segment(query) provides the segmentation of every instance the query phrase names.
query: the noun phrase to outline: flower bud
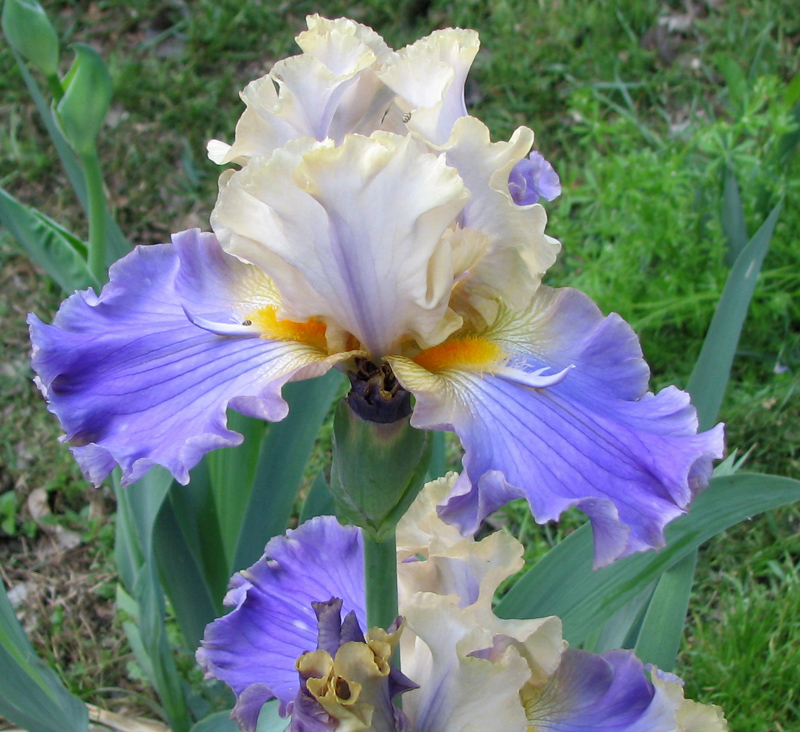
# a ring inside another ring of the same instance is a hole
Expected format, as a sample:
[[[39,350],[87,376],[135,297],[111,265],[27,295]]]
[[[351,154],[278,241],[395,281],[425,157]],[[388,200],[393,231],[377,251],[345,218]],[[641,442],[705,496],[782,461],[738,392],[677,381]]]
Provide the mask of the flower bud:
[[[36,0],[5,0],[2,15],[2,27],[4,35],[13,49],[46,76],[50,77],[56,75],[59,53],[59,40],[44,10]]]
[[[76,57],[68,73],[63,80],[64,95],[56,107],[56,115],[64,135],[75,151],[81,155],[91,152],[110,105],[112,93],[112,81],[104,62],[97,52],[86,44],[73,44]]]
[[[331,475],[331,487],[339,518],[362,528],[373,541],[382,541],[406,511],[423,485],[430,460],[431,444],[426,432],[411,428],[409,415],[388,424],[362,420],[343,399],[338,406],[334,417],[333,460]]]

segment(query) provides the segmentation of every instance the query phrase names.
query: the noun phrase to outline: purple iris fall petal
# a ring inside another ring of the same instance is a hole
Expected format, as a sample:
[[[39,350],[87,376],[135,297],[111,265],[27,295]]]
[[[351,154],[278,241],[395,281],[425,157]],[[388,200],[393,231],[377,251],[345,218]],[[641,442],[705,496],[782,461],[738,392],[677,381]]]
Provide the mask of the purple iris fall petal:
[[[576,505],[592,519],[595,539],[595,566],[603,566],[630,553],[664,546],[663,526],[684,512],[693,497],[709,483],[713,460],[723,454],[723,426],[697,435],[697,417],[687,394],[671,386],[655,395],[647,391],[649,373],[634,332],[615,313],[605,318],[589,299],[577,290],[541,288],[527,324],[506,335],[499,331],[495,338],[510,352],[509,363],[498,375],[460,372],[456,386],[464,405],[453,410],[434,393],[415,392],[417,402],[412,422],[419,427],[454,428],[465,447],[464,471],[441,512],[443,519],[472,534],[485,516],[511,499],[526,497],[538,522],[554,521],[568,507]],[[570,367],[564,378],[551,386],[536,389],[526,384],[531,373],[546,367],[553,374]],[[530,339],[530,347],[518,345]]]
[[[91,289],[73,294],[61,307],[51,327],[32,314],[29,319],[33,344],[33,365],[52,412],[59,417],[76,458],[89,479],[98,485],[118,463],[123,468],[123,485],[137,481],[154,463],[166,467],[182,483],[188,482],[188,472],[209,449],[240,444],[242,436],[226,428],[225,410],[229,406],[248,415],[271,420],[283,419],[288,409],[279,389],[303,366],[296,359],[298,344],[267,339],[241,328],[242,308],[258,309],[259,303],[247,303],[247,285],[253,281],[253,268],[222,252],[214,235],[193,230],[174,235],[172,243],[138,248],[112,267],[109,282],[98,297]],[[239,337],[221,336],[196,322],[220,323],[220,330],[244,330]]]
[[[552,201],[561,194],[561,185],[559,177],[553,167],[539,152],[533,151],[528,158],[524,158],[515,165],[509,175],[509,190],[515,203],[519,205],[528,205],[536,203],[541,199]]]
[[[588,729],[601,729],[605,732],[675,732],[675,709],[668,699],[657,691],[647,678],[642,663],[629,651],[620,650],[610,651],[601,656],[578,650],[566,650],[563,655],[559,668],[542,689],[524,699],[527,715],[534,728],[543,732],[584,732]]]
[[[353,612],[360,628],[366,627],[365,592],[363,581],[363,551],[360,531],[353,527],[342,527],[331,517],[319,517],[280,537],[273,538],[266,546],[264,557],[247,570],[235,576],[226,603],[235,606],[235,610],[207,626],[202,648],[197,652],[197,659],[208,675],[220,679],[229,685],[237,695],[236,716],[250,728],[264,702],[276,696],[280,701],[282,716],[288,712],[287,707],[297,696],[299,685],[295,662],[302,654],[317,649],[319,623],[313,604],[339,597],[344,616]],[[351,640],[353,633],[352,623],[346,616],[339,641]],[[323,645],[333,643],[329,624],[323,621]]]

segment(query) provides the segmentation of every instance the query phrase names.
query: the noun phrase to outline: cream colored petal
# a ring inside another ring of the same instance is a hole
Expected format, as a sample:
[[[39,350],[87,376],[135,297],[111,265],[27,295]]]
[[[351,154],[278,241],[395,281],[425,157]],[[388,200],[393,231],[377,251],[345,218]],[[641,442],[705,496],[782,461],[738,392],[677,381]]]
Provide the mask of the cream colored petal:
[[[450,492],[458,476],[455,472],[451,472],[443,478],[427,483],[399,522],[397,528],[397,549],[399,562],[416,555],[429,556],[431,545],[435,544],[438,551],[460,543],[466,540],[456,528],[445,523],[440,519],[435,507],[445,499]]]
[[[351,38],[354,49],[356,42],[359,46],[368,48],[380,62],[393,52],[381,36],[368,26],[346,18],[328,19],[316,14],[307,16],[306,21],[308,30],[301,32],[295,40],[303,52],[316,57],[322,61],[335,73],[343,73],[337,70],[337,64],[341,63],[339,54],[335,53],[335,47],[345,45]]]
[[[448,547],[441,545],[434,539],[429,547],[424,561],[407,561],[399,566],[399,589],[401,606],[417,592],[434,592],[441,595],[453,595],[458,598],[457,603],[460,607],[473,606],[481,613],[483,624],[487,627],[493,624],[492,602],[496,589],[502,581],[523,567],[522,546],[510,535],[496,532],[478,543],[466,538]]]
[[[379,59],[387,58],[391,51],[379,35],[365,26],[346,19],[332,21],[314,15],[307,18],[309,29],[298,36],[297,43],[305,53],[276,62],[270,74],[248,84],[241,96],[247,107],[237,125],[235,141],[231,147],[215,139],[209,143],[208,151],[211,159],[220,164],[234,162],[243,165],[252,157],[267,156],[291,139],[307,136],[320,140],[331,137],[339,143],[347,133],[358,132],[368,134],[377,129],[394,96],[378,79],[373,68]]]
[[[459,615],[464,624],[483,633],[481,650],[492,647],[493,655],[500,656],[512,645],[529,666],[529,680],[539,684],[557,669],[564,646],[561,633],[561,621],[557,618],[507,620],[496,618],[492,608],[492,601],[500,583],[523,566],[523,546],[513,537],[500,531],[477,542],[471,537],[463,537],[439,518],[435,505],[443,500],[457,477],[456,473],[426,485],[398,526],[398,581],[401,613],[408,615],[408,609],[416,607],[422,593],[431,593],[448,598],[449,604],[465,609],[465,614]]]
[[[375,72],[376,67],[393,52],[385,41],[369,27],[345,18],[329,20],[316,15],[307,16],[308,30],[297,36],[297,43],[305,53],[318,59],[337,76],[357,76],[356,82],[348,87],[340,98],[328,129],[328,136],[340,143],[346,134],[355,133],[368,135],[379,128],[395,94],[379,80]],[[373,62],[355,72],[359,60],[369,58],[371,53]]]
[[[533,142],[533,131],[520,126],[508,142],[491,143],[489,129],[474,117],[463,117],[457,121],[447,144],[441,147],[448,164],[456,168],[470,193],[470,199],[460,218],[461,228],[476,230],[488,238],[487,254],[469,269],[460,286],[460,296],[470,298],[501,298],[508,307],[518,310],[526,306],[541,280],[542,274],[554,263],[560,247],[558,242],[545,234],[546,214],[541,205],[519,206],[512,200],[508,186],[509,174],[514,165],[527,155]]]
[[[440,239],[460,211],[467,195],[456,172],[441,158],[426,152],[415,140],[377,132],[372,137],[348,136],[339,148],[329,143],[312,144],[299,140],[275,152],[269,160],[253,161],[225,182],[211,221],[227,251],[262,268],[276,283],[285,304],[280,316],[301,322],[315,316],[324,320],[330,328],[352,333],[374,357],[388,353],[407,337],[424,344],[439,342],[460,326],[460,319],[447,309],[453,278],[450,247]]]
[[[715,705],[706,705],[684,698],[684,687],[677,678],[673,681],[666,674],[653,670],[650,675],[657,694],[663,694],[674,709],[677,726],[677,732],[727,732],[728,725],[723,712],[721,708]]]
[[[236,125],[235,141],[232,146],[215,139],[209,142],[207,148],[210,159],[218,164],[236,163],[243,166],[250,158],[269,155],[277,148],[282,146],[289,140],[301,135],[302,130],[298,130],[291,119],[286,119],[284,114],[280,113],[278,95],[273,78],[268,75],[250,82],[240,94],[246,108]]]
[[[401,642],[403,672],[420,685],[419,689],[408,692],[404,698],[404,711],[409,717],[416,732],[483,732],[487,729],[501,729],[505,732],[526,732],[527,722],[518,693],[530,675],[528,665],[515,648],[509,647],[493,661],[468,654],[485,650],[492,645],[492,635],[477,627],[470,611],[458,608],[445,597],[430,594],[416,595],[413,606],[404,609],[408,628]]]
[[[676,719],[678,723],[680,732],[727,732],[728,726],[722,709],[715,705],[705,705],[689,700],[685,700],[683,705],[676,712]]]
[[[279,86],[279,102],[274,114],[286,119],[297,131],[295,137],[308,136],[321,140],[327,138],[334,117],[346,92],[357,84],[359,73],[375,63],[375,55],[370,51],[362,47],[362,54],[353,58],[343,59],[351,68],[338,76],[321,61],[310,55],[297,55],[277,62],[270,73]]]
[[[467,114],[464,98],[464,86],[469,69],[479,49],[478,35],[474,30],[446,29],[437,31],[390,56],[378,72],[380,79],[398,95],[397,105],[406,114],[408,129],[434,144],[445,144],[457,119]]]
[[[209,159],[218,164],[223,164],[229,161],[227,157],[232,146],[220,140],[212,139],[207,144],[207,152]]]

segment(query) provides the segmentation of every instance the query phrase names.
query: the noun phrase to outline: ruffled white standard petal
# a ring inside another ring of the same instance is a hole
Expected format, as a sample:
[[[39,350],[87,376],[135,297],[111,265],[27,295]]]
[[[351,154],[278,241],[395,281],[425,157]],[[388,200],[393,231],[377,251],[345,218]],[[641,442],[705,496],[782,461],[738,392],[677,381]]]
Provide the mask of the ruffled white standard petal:
[[[683,681],[676,675],[651,668],[651,679],[657,695],[665,699],[673,711],[677,725],[677,732],[728,732],[728,724],[722,709],[715,705],[702,704],[685,698]],[[649,732],[650,727],[643,727],[643,732]]]
[[[412,721],[414,732],[464,732],[483,729],[501,729],[507,732],[525,732],[528,726],[519,697],[519,691],[531,675],[527,663],[514,647],[507,647],[496,658],[490,659],[472,654],[492,646],[492,635],[476,625],[469,609],[460,609],[446,597],[434,594],[415,595],[412,605],[404,609],[408,629],[401,641],[404,672],[421,687],[404,696],[404,711]]]
[[[470,193],[470,198],[459,219],[460,228],[480,232],[486,239],[485,250],[461,275],[455,295],[463,304],[466,299],[474,307],[489,308],[491,324],[497,311],[495,301],[500,299],[511,309],[518,310],[527,306],[544,273],[555,261],[560,248],[559,242],[544,233],[547,217],[541,205],[521,206],[514,202],[508,186],[509,175],[514,166],[527,155],[533,142],[533,132],[525,127],[518,128],[508,142],[491,142],[489,130],[479,119],[463,116],[456,123],[447,143],[437,147],[446,158],[448,165],[456,169]]]
[[[441,237],[463,207],[467,194],[455,170],[446,166],[444,159],[425,152],[415,140],[377,132],[372,137],[348,136],[342,145],[298,143],[284,147],[268,160],[251,161],[245,169],[225,179],[211,222],[225,250],[264,269],[277,284],[283,303],[281,316],[302,321],[315,316],[325,321],[329,330],[352,334],[373,357],[389,353],[402,341],[411,337],[422,343],[439,343],[461,323],[447,307],[454,277],[449,246]]]
[[[297,36],[297,43],[305,53],[276,62],[270,74],[248,84],[241,96],[247,107],[237,125],[234,145],[230,146],[217,140],[211,140],[208,149],[211,159],[220,164],[231,162],[245,164],[250,158],[269,155],[290,140],[307,136],[319,140],[330,137],[338,143],[349,133],[371,134],[379,125],[394,95],[376,78],[374,66],[389,55],[390,50],[381,37],[370,28],[348,19],[328,20],[315,14],[307,17],[308,30]]]
[[[522,545],[509,535],[497,533],[478,541],[458,535],[438,517],[436,506],[453,484],[457,476],[453,474],[427,485],[398,525],[398,575],[401,610],[408,623],[401,643],[404,672],[421,687],[404,696],[404,708],[417,732],[455,732],[496,727],[506,730],[524,730],[528,727],[520,706],[519,690],[533,679],[542,683],[557,667],[564,647],[558,618],[531,620],[501,620],[492,612],[492,600],[499,584],[522,567]]]
[[[480,47],[478,35],[475,31],[451,28],[437,31],[398,51],[388,58],[378,73],[379,78],[398,95],[397,104],[404,113],[408,128],[433,144],[444,144],[449,137],[456,120],[467,114],[464,98],[464,86],[469,69]]]

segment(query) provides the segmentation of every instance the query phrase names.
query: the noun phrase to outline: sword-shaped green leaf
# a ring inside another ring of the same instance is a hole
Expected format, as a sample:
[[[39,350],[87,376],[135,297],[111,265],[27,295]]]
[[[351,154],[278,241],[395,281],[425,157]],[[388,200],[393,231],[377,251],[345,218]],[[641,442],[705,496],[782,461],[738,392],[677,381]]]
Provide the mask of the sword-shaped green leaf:
[[[153,536],[156,521],[173,479],[163,468],[154,467],[137,483],[125,488],[119,486],[117,470],[112,476],[117,500],[116,551],[117,564],[124,587],[136,603],[135,617],[138,621],[138,638],[132,639],[132,644],[139,640],[149,662],[152,682],[160,698],[168,722],[173,732],[188,732],[191,722],[182,682],[176,668],[165,625],[165,603],[159,580]]]
[[[687,388],[698,413],[700,430],[707,430],[715,424],[727,385],[740,335],[757,281],[781,208],[780,202],[773,210],[739,255],[730,273],[712,320]]]
[[[58,223],[34,209],[24,205],[0,187],[0,221],[16,239],[29,258],[39,266],[67,293],[92,286],[97,288],[98,284],[91,272],[86,261],[86,244]]]
[[[781,208],[780,202],[737,257],[719,302],[688,385],[693,403],[697,410],[700,429],[705,430],[714,425],[727,387],[732,364],[760,270],[770,242]],[[635,641],[635,647],[642,660],[666,670],[672,670],[679,649],[697,560],[697,549],[666,571],[659,581]],[[736,206],[727,199],[723,205],[723,225],[728,215],[729,230],[736,226],[745,226],[740,200],[738,213],[726,206]],[[733,240],[728,240],[732,248],[735,244]]]
[[[0,715],[31,732],[88,732],[88,712],[85,704],[68,692],[56,675],[42,660],[37,657],[15,615],[2,582],[0,582],[0,680]]]
[[[772,475],[739,473],[712,479],[710,486],[696,499],[690,512],[668,525],[666,530],[667,546],[659,552],[646,552],[627,557],[599,571],[592,571],[592,538],[589,524],[583,526],[560,543],[526,573],[499,603],[495,611],[503,618],[519,618],[558,615],[564,621],[564,637],[574,646],[581,645],[603,623],[667,570],[695,551],[698,546],[721,531],[758,513],[800,500],[800,481]]]
[[[647,663],[651,663],[666,671],[672,670],[679,651],[697,562],[697,549],[690,552],[662,575],[651,598],[641,626],[638,632],[634,645],[637,656]]]
[[[333,399],[342,387],[342,375],[335,370],[322,377],[313,380],[288,384],[284,389],[284,395],[290,407],[288,416],[281,422],[271,424],[263,441],[257,470],[247,510],[244,516],[232,570],[247,568],[261,557],[265,544],[272,537],[285,531],[304,471],[318,434]]]

